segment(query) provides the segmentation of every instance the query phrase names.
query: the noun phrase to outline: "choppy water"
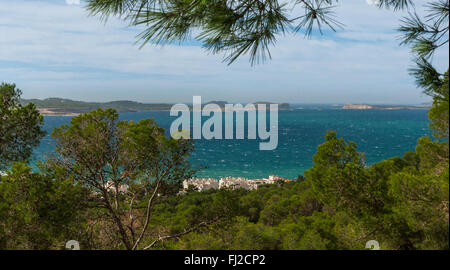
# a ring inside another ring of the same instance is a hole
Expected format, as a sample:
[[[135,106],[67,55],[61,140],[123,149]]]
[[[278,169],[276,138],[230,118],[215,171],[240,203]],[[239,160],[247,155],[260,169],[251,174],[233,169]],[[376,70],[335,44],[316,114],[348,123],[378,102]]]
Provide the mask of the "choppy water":
[[[277,149],[270,151],[259,151],[259,140],[195,140],[195,150],[190,160],[194,167],[207,166],[204,170],[198,172],[198,176],[205,176],[218,178],[225,176],[240,176],[252,178],[266,177],[270,174],[276,174],[282,177],[295,179],[307,169],[312,166],[312,158],[316,151],[318,145],[324,141],[323,137],[326,131],[332,129],[338,131],[338,135],[357,143],[359,151],[365,152],[368,163],[376,162],[390,157],[402,155],[405,151],[414,150],[418,137],[432,134],[428,129],[427,110],[343,110],[336,107],[329,106],[295,105],[293,111],[279,111],[279,140]],[[170,117],[168,111],[146,111],[144,112],[120,113],[120,120],[138,120],[148,118],[154,118],[168,132],[171,123],[177,117]],[[45,128],[49,134],[56,127],[70,122],[71,117],[57,116],[45,116]],[[54,145],[51,137],[47,135],[35,152],[35,158],[45,160],[46,154],[54,150]]]

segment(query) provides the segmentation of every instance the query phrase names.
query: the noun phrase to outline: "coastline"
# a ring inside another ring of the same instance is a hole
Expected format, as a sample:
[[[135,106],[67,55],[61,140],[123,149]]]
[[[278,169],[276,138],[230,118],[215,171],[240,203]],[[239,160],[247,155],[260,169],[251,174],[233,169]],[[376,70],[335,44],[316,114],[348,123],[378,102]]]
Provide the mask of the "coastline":
[[[44,116],[77,116],[81,114],[82,113],[70,112],[64,112],[52,110],[51,108],[38,108],[39,113]]]
[[[68,109],[50,108],[37,108],[41,115],[46,116],[77,116],[83,113],[89,112],[89,110],[72,110]],[[212,110],[210,111],[217,112],[229,112],[250,111],[261,111],[257,107],[254,109],[249,109],[241,108],[243,109],[235,108],[234,109],[229,111],[224,108],[221,108],[216,110]],[[117,112],[122,113],[130,112],[151,111],[170,111],[170,109],[156,109],[152,110],[120,110]],[[283,109],[278,109],[278,111],[289,111],[293,109],[287,109],[281,108]],[[270,108],[265,111],[272,111]],[[187,110],[190,111],[198,111],[196,110]]]

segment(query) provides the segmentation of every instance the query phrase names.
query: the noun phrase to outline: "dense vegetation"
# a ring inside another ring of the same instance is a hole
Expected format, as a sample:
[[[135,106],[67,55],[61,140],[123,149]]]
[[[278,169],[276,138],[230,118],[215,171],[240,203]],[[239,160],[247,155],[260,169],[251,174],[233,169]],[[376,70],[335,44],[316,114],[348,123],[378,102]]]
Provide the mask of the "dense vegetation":
[[[24,161],[28,159],[32,153],[33,147],[39,145],[40,140],[45,134],[42,128],[43,122],[43,118],[36,109],[35,104],[29,104],[25,106],[21,106],[20,99],[21,91],[17,89],[15,84],[0,83],[0,170],[4,169],[13,162],[18,161]]]

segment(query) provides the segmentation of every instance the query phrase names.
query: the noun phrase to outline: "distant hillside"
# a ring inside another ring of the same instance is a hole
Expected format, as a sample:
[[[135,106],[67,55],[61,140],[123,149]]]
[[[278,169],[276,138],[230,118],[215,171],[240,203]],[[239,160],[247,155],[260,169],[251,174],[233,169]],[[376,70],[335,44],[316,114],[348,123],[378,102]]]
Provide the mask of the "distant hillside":
[[[209,104],[216,104],[220,107],[223,108],[226,106],[224,105],[229,103],[226,101],[210,101],[206,103],[201,104],[203,105],[202,106]]]
[[[288,103],[277,103],[261,101],[259,101],[254,103],[255,105],[260,104],[264,104],[268,105],[273,104],[278,104],[278,109],[281,110],[289,110],[290,108],[290,104]]]
[[[158,104],[147,104],[131,101],[115,101],[102,103],[98,102],[92,102],[76,101],[68,99],[56,98],[48,98],[43,100],[37,99],[22,99],[21,102],[25,105],[30,103],[34,103],[38,109],[42,109],[47,114],[74,114],[88,112],[92,110],[100,108],[107,109],[115,109],[119,112],[127,112],[149,110],[170,110],[172,104],[166,104],[162,103]]]
[[[116,101],[100,103],[102,102],[92,102],[76,101],[68,99],[58,98],[49,98],[45,99],[22,99],[21,102],[24,105],[31,103],[35,104],[41,113],[45,115],[66,115],[70,116],[91,111],[99,108],[108,109],[114,109],[120,112],[128,112],[152,110],[170,110],[173,104],[160,103],[150,104],[143,103],[132,101]],[[202,105],[213,103],[217,104],[222,108],[229,102],[223,101],[211,101],[203,104]],[[277,103],[280,110],[287,110],[291,108],[288,103]],[[253,104],[274,104],[270,102],[256,102]],[[192,109],[192,105],[188,107]]]

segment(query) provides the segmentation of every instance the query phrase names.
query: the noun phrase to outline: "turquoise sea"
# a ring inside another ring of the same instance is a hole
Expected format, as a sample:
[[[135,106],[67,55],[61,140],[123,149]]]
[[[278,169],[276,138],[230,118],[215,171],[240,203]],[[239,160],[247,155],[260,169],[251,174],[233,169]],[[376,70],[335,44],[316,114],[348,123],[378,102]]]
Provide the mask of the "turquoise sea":
[[[418,137],[432,134],[428,127],[427,110],[344,110],[339,107],[326,105],[291,105],[293,111],[279,111],[279,138],[278,147],[272,151],[259,151],[259,140],[195,140],[195,150],[191,157],[191,161],[194,168],[207,167],[196,174],[200,177],[211,177],[218,178],[226,176],[239,176],[251,178],[259,178],[274,174],[287,178],[295,179],[312,165],[312,158],[316,151],[318,145],[324,141],[323,137],[327,130],[333,129],[337,131],[339,136],[357,143],[358,150],[365,153],[368,164],[374,163],[387,158],[402,155],[405,151],[414,150]],[[54,149],[54,142],[49,135],[54,128],[70,122],[71,117],[63,116],[46,116],[44,125],[48,135],[42,140],[41,144],[35,151],[34,160],[45,160]],[[152,118],[168,132],[171,122],[177,118],[169,116],[169,111],[140,111],[142,112],[120,113],[120,120],[138,120],[148,118]]]

